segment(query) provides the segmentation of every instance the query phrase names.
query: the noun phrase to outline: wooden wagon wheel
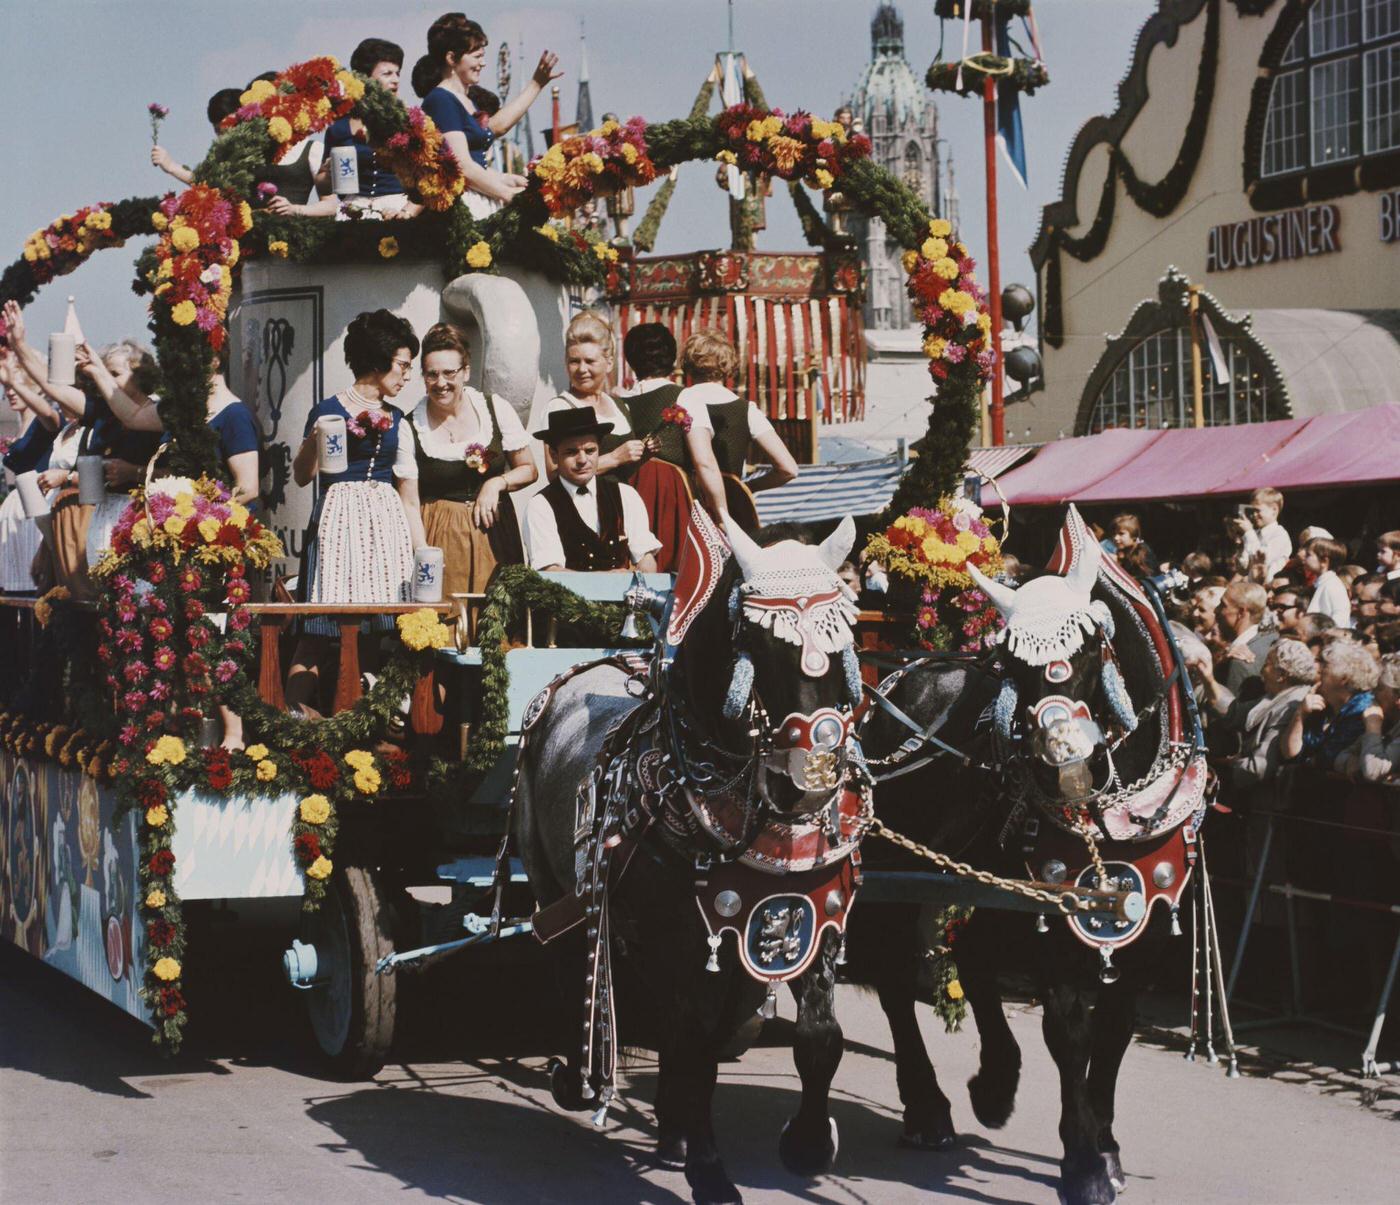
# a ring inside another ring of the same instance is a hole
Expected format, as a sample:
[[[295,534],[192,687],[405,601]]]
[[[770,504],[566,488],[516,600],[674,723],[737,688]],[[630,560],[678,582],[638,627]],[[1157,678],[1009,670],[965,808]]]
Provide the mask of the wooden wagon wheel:
[[[368,1079],[382,1069],[392,1045],[396,1011],[396,986],[393,974],[376,975],[375,964],[393,950],[391,905],[381,884],[370,870],[359,867],[337,868],[319,910],[303,914],[302,939],[316,947],[322,980],[304,994],[308,1016],[314,1036],[334,1075],[342,1079]]]

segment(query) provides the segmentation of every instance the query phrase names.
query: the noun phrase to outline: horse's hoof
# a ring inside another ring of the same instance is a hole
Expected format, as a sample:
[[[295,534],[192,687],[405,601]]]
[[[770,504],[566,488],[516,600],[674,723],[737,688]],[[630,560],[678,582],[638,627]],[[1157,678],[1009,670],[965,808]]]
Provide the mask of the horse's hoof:
[[[779,1142],[779,1154],[784,1167],[792,1174],[810,1178],[829,1172],[834,1165],[839,1145],[838,1128],[834,1118],[828,1118],[828,1127],[826,1133],[818,1133],[813,1140],[795,1127],[796,1117],[784,1123]]]
[[[997,1129],[1005,1125],[1014,1111],[1016,1093],[1019,1081],[1020,1068],[1019,1060],[1008,1069],[1001,1072],[992,1068],[984,1067],[967,1082],[971,1105],[978,1121],[989,1128]]]
[[[905,1121],[904,1129],[898,1144],[902,1147],[927,1151],[945,1151],[955,1148],[958,1144],[958,1136],[952,1124],[951,1117],[928,1120],[923,1122]]]
[[[1104,1156],[1100,1166],[1090,1171],[1068,1172],[1062,1165],[1059,1198],[1063,1205],[1114,1205],[1118,1195],[1117,1188],[1110,1178],[1108,1157]]]
[[[684,1133],[660,1133],[658,1137],[654,1154],[654,1162],[659,1166],[676,1170],[684,1169],[687,1161],[687,1141]]]
[[[1114,1189],[1119,1193],[1125,1192],[1127,1186],[1126,1175],[1123,1169],[1119,1152],[1110,1152],[1104,1151],[1103,1155],[1106,1165],[1107,1174]]]
[[[552,1098],[558,1108],[568,1111],[580,1111],[588,1107],[582,1096],[582,1082],[579,1073],[557,1058],[551,1058],[546,1066]]]
[[[685,1168],[685,1176],[690,1187],[695,1205],[742,1205],[742,1198],[738,1189],[729,1178],[722,1164],[717,1160],[707,1162],[687,1161]]]

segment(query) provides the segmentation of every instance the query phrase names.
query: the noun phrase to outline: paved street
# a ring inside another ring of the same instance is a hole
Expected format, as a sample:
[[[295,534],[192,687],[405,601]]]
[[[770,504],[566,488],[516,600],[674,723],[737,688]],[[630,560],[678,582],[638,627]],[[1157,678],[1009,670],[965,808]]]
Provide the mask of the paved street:
[[[424,980],[403,1013],[414,1034],[374,1084],[342,1085],[318,1078],[305,1050],[293,1001],[270,972],[267,947],[255,946],[192,978],[205,1024],[174,1063],[155,1056],[139,1026],[8,947],[0,950],[0,1200],[18,1205],[112,1199],[142,1203],[460,1201],[689,1201],[682,1174],[647,1166],[654,1065],[635,1064],[624,1104],[603,1135],[592,1131],[585,1116],[561,1115],[550,1104],[541,1069],[546,1050],[531,1032],[526,1002],[549,988],[539,971],[458,965]],[[1250,1058],[1244,1079],[1227,1082],[1221,1070],[1184,1063],[1176,1037],[1154,1030],[1130,1051],[1120,1083],[1119,1127],[1134,1205],[1215,1201],[1302,1202],[1393,1200],[1400,1169],[1400,1094],[1393,1079],[1373,1092],[1319,1064],[1283,1072]],[[834,1112],[842,1131],[838,1174],[806,1185],[785,1174],[776,1157],[777,1130],[796,1102],[797,1081],[787,1048],[763,1045],[722,1069],[716,1119],[729,1167],[750,1201],[911,1202],[931,1192],[975,1202],[1054,1202],[1058,1092],[1034,1010],[1018,1007],[1012,1022],[1027,1056],[1018,1110],[1002,1132],[987,1132],[973,1122],[962,1087],[976,1062],[976,1036],[934,1036],[934,1052],[966,1142],[945,1156],[898,1149],[898,1103],[884,1022],[872,997],[844,988],[838,1005],[849,1043],[836,1085]]]

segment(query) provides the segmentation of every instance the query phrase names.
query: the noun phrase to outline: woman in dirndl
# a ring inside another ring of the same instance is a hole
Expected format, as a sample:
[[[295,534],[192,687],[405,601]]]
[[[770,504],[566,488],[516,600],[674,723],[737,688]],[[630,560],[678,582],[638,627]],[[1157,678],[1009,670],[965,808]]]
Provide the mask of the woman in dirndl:
[[[7,447],[3,456],[3,467],[17,477],[26,472],[42,473],[47,470],[58,422],[54,410],[45,407],[45,417],[29,406],[25,396],[13,384],[22,373],[11,354],[0,354],[0,387],[20,422],[20,433]],[[18,486],[7,493],[0,505],[0,592],[28,594],[38,589],[32,568],[44,545],[37,521],[26,515]]]
[[[410,78],[415,91],[423,100],[422,108],[442,133],[446,145],[460,166],[467,184],[462,200],[475,218],[485,218],[526,188],[527,181],[523,175],[498,171],[488,166],[488,155],[493,143],[518,123],[544,88],[563,73],[556,71],[558,56],[548,51],[543,52],[532,76],[517,95],[503,104],[479,84],[485,64],[488,39],[481,25],[459,13],[449,13],[435,21],[427,33],[427,53],[416,62]]]
[[[438,324],[428,331],[422,342],[422,365],[427,395],[411,415],[419,472],[416,488],[427,545],[443,549],[445,594],[482,593],[497,565],[524,563],[518,520],[510,494],[531,484],[538,478],[528,436],[511,406],[466,385],[470,356],[459,332],[449,324]]]
[[[317,498],[308,528],[299,586],[299,600],[311,604],[387,605],[410,601],[415,548],[426,544],[415,490],[418,470],[411,424],[390,402],[403,389],[420,344],[409,323],[386,309],[359,314],[348,326],[344,343],[345,358],[355,380],[345,391],[317,403],[308,415],[304,441],[293,462],[294,481],[303,487],[317,480]],[[324,639],[339,632],[339,622],[331,615],[306,619],[287,682],[288,707],[305,706],[316,691]],[[337,472],[318,471],[318,425],[339,418],[347,433],[347,469]],[[394,621],[390,614],[362,622],[361,631],[392,629]]]

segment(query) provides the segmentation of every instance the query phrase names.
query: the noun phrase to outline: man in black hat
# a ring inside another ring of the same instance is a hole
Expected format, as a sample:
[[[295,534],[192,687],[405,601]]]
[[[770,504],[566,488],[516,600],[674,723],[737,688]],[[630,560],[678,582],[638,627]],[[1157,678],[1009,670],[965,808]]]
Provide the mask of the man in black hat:
[[[655,572],[654,552],[662,545],[650,530],[648,516],[640,495],[631,486],[598,476],[599,438],[612,430],[614,424],[598,421],[594,407],[583,406],[551,412],[547,429],[533,433],[550,447],[558,470],[557,478],[532,498],[526,510],[526,538],[528,562],[536,570],[606,571],[634,567],[643,572]]]

